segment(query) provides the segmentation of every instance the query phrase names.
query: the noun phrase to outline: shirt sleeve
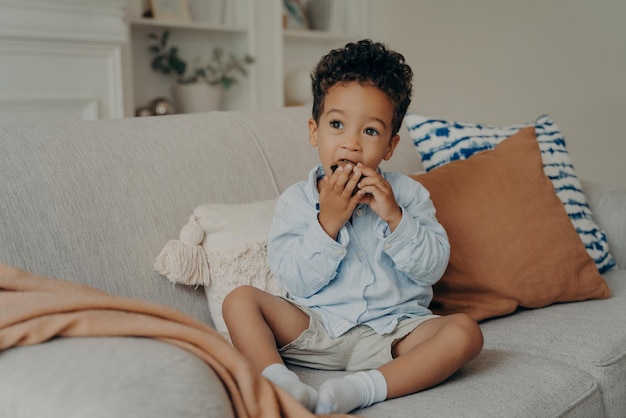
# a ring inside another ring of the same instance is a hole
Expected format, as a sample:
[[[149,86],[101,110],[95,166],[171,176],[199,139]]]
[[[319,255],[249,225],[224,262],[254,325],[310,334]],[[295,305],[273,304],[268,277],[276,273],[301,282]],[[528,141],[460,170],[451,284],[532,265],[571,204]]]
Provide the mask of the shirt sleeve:
[[[346,247],[349,239],[345,231],[341,232],[337,241],[328,236],[319,223],[317,218],[318,212],[314,205],[308,202],[302,188],[291,186],[278,199],[270,232],[268,244],[268,263],[273,273],[282,285],[292,296],[305,298],[315,294],[335,278],[339,265],[347,253]]]
[[[383,248],[387,255],[393,260],[396,267],[413,280],[424,285],[431,285],[437,282],[445,272],[450,256],[450,247],[447,235],[443,227],[437,220],[435,215],[436,211],[426,188],[416,181],[406,176],[401,176],[404,177],[393,183],[397,184],[396,198],[402,210],[402,220],[394,232],[383,238]]]

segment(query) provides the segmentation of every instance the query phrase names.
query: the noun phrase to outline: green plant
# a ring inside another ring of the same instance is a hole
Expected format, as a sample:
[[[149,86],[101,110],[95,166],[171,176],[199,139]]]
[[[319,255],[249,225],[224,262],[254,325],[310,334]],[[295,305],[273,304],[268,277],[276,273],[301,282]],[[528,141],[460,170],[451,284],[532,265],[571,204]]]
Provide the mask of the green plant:
[[[201,64],[199,58],[195,61],[193,67],[189,67],[187,63],[179,54],[179,49],[175,46],[168,46],[170,32],[166,29],[162,34],[150,33],[149,38],[154,41],[149,48],[154,57],[151,63],[151,69],[173,78],[176,83],[183,84],[190,84],[200,82],[204,82],[210,85],[220,85],[226,88],[237,82],[237,75],[247,76],[248,72],[246,66],[254,62],[254,58],[247,54],[240,58],[230,53],[227,58],[222,48],[214,48],[210,60],[205,64]]]

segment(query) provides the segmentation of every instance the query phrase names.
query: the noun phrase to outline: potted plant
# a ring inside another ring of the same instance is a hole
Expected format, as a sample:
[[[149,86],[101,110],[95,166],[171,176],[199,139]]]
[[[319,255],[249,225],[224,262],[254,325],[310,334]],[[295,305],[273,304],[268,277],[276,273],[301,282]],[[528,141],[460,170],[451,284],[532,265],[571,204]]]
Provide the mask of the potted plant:
[[[247,66],[254,62],[254,58],[247,54],[241,57],[232,54],[226,55],[223,49],[219,48],[213,49],[211,58],[204,64],[197,58],[190,67],[185,59],[180,56],[178,47],[169,45],[169,31],[165,30],[160,34],[150,32],[149,37],[153,42],[148,49],[153,56],[151,63],[152,69],[169,77],[174,81],[173,90],[175,102],[182,113],[189,113],[219,109],[223,89],[228,89],[238,81],[238,77],[247,76]]]

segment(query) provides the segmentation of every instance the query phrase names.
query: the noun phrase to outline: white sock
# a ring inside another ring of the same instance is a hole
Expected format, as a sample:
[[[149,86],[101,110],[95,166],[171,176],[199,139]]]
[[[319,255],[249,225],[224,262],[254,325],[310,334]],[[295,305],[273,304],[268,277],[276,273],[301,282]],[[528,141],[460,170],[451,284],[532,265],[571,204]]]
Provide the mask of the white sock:
[[[318,402],[315,411],[316,414],[340,413],[348,413],[354,409],[367,407],[375,403],[385,400],[387,396],[387,384],[383,375],[377,370],[371,370],[366,372],[360,372],[337,379],[332,379],[325,382],[319,387]]]
[[[278,363],[266,367],[262,373],[263,376],[284,390],[301,403],[309,410],[313,411],[317,403],[318,393],[314,388],[300,381],[299,377],[293,372],[288,369],[285,365]]]

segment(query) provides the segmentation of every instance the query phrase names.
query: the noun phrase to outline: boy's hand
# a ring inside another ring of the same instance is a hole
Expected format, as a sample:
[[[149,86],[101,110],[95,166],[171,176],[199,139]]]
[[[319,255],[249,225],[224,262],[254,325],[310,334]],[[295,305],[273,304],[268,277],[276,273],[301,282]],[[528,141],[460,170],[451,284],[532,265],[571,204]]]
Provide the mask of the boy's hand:
[[[358,163],[356,167],[351,164],[338,167],[332,175],[325,176],[320,183],[320,210],[318,217],[320,224],[329,236],[336,239],[340,229],[350,218],[354,210],[359,203],[368,204],[377,215],[388,224],[392,233],[396,228],[402,219],[402,212],[395,199],[391,185],[374,169]]]
[[[341,228],[350,218],[354,210],[361,199],[361,195],[353,193],[357,186],[361,177],[361,172],[351,164],[347,164],[339,167],[330,175],[327,174],[320,182],[320,210],[318,216],[320,224],[327,234],[333,239],[337,239],[338,233]]]
[[[359,189],[356,195],[360,197],[359,203],[364,203],[369,205],[376,214],[389,225],[391,231],[393,232],[401,221],[402,216],[402,212],[396,200],[391,186],[377,170],[367,167],[358,162],[356,170],[364,176],[358,183]]]

